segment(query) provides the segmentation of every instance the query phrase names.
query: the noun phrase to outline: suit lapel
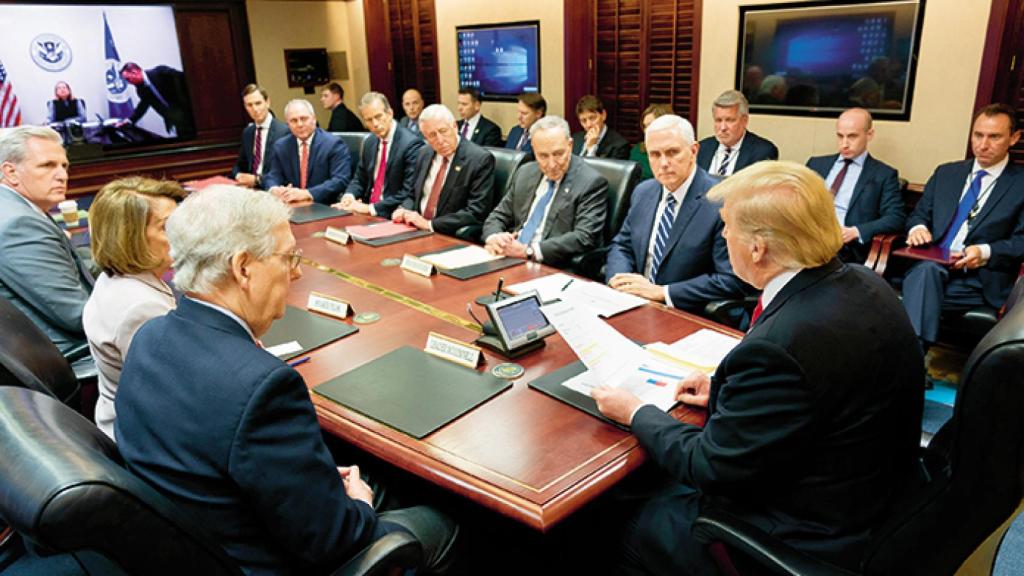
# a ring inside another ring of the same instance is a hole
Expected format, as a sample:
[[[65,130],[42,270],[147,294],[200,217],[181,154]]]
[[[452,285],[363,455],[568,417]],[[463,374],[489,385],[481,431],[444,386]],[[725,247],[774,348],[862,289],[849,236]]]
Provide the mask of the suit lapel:
[[[998,179],[979,213],[969,223],[968,235],[979,226],[995,208],[1013,185],[1018,176],[1018,172],[1013,164],[1008,164]]]
[[[877,167],[873,158],[868,154],[865,158],[863,167],[853,190],[850,201],[847,207],[847,215],[851,212],[861,195],[863,190],[868,182],[870,182]]]
[[[944,182],[942,186],[937,191],[933,207],[933,220],[936,226],[931,231],[936,240],[940,239],[950,225],[956,212],[965,183],[970,174],[973,164],[973,160],[966,160],[959,165],[955,173],[955,177]]]
[[[702,200],[707,188],[703,182],[703,176],[700,172],[696,172],[689,188],[684,196],[682,204],[673,223],[672,229],[667,243],[663,257],[663,261],[668,258],[675,245],[679,240],[689,223],[697,212],[699,211],[702,204]],[[695,166],[693,170],[698,170]]]
[[[437,153],[433,153],[422,155],[418,158],[417,177],[414,188],[414,203],[413,207],[414,211],[418,211],[424,195],[427,191],[424,189],[427,178],[429,174],[430,166]]]
[[[543,239],[551,236],[553,227],[550,225],[557,216],[565,204],[569,203],[574,177],[579,169],[580,164],[576,162],[583,162],[573,157],[570,161],[570,166],[557,189],[551,201],[547,215],[544,221]]]
[[[656,188],[658,193],[652,195],[651,201],[638,205],[638,223],[642,224],[637,231],[638,235],[636,242],[633,242],[634,256],[634,262],[638,262],[638,266],[643,265],[646,261],[651,236],[654,234],[655,220],[657,213],[657,208],[661,200],[665,193],[664,187],[658,184]]]
[[[538,174],[527,183],[528,187],[528,193],[522,194],[522,198],[516,211],[519,216],[516,228],[517,230],[524,226],[529,217],[531,207],[535,198],[537,188],[545,177],[538,167]]]
[[[438,200],[436,213],[442,213],[450,199],[452,192],[464,167],[465,159],[465,147],[461,140],[453,156]]]

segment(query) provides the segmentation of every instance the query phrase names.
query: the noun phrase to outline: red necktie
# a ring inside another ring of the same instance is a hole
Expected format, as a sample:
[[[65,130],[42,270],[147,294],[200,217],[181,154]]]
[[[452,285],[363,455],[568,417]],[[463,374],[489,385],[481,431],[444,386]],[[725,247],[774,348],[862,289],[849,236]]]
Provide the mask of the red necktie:
[[[750,324],[751,329],[757,321],[763,311],[762,297],[759,296],[757,303],[752,313]]]
[[[844,181],[850,165],[853,161],[852,159],[844,159],[844,164],[831,185],[830,189],[834,197],[836,196]]]
[[[433,183],[429,199],[423,215],[427,220],[432,220],[434,217],[439,198],[446,176],[449,161],[447,157],[443,157],[442,163]]]
[[[381,140],[381,156],[370,199],[370,204],[375,204],[381,200],[386,174],[387,152],[387,140]]]
[[[254,140],[253,156],[252,165],[252,174],[258,174],[262,159],[262,137],[261,133],[262,127],[257,125]]]
[[[308,160],[308,142],[304,139],[301,143],[300,156],[300,182],[299,189],[306,189],[307,182]]]

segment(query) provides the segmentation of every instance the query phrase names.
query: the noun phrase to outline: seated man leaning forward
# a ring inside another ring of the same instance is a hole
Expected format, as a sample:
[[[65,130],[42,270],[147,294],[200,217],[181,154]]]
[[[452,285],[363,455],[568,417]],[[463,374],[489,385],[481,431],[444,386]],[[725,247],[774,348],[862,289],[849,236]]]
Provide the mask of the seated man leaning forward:
[[[522,165],[502,200],[486,219],[482,234],[487,250],[493,254],[539,261],[556,267],[567,266],[574,255],[582,254],[599,246],[606,217],[608,184],[605,178],[579,158],[571,154],[572,144],[568,123],[558,116],[548,116],[536,121],[530,128],[529,136],[536,161]]]
[[[306,384],[298,372],[262,348],[259,339],[283,313],[291,281],[301,277],[301,256],[288,224],[288,208],[273,196],[236,187],[219,186],[191,195],[172,215],[166,225],[177,287],[186,292],[175,311],[146,323],[135,335],[125,363],[116,400],[115,434],[127,468],[172,500],[208,530],[247,574],[314,574],[335,568],[383,534],[404,529],[423,543],[424,569],[436,571],[446,568],[457,529],[448,519],[430,508],[418,507],[379,514],[372,509],[373,494],[355,466],[336,468],[325,445]]]
[[[719,181],[694,163],[698,147],[694,140],[693,128],[687,120],[675,115],[665,115],[654,120],[646,130],[645,141],[655,179],[642,182],[633,193],[630,208],[621,229],[610,245],[606,266],[606,279],[612,288],[690,311],[699,312],[711,301],[743,297],[746,286],[732,272],[725,240],[721,234],[723,226],[719,213],[720,206],[707,199],[708,191]]]
[[[917,457],[923,401],[920,389],[924,374],[923,358],[910,323],[893,290],[881,278],[862,266],[844,264],[835,257],[843,242],[831,195],[818,175],[796,163],[764,161],[738,172],[709,193],[713,201],[724,201],[722,215],[730,260],[737,276],[763,291],[760,310],[742,341],[724,358],[711,379],[699,372],[683,381],[677,392],[681,401],[707,407],[708,417],[704,428],[680,422],[622,389],[599,388],[592,392],[602,413],[614,420],[629,425],[648,455],[669,477],[666,486],[639,504],[623,522],[619,574],[717,574],[713,560],[690,531],[697,514],[706,507],[720,507],[802,551],[848,569],[855,569],[874,530],[887,518],[895,496],[919,482]]]

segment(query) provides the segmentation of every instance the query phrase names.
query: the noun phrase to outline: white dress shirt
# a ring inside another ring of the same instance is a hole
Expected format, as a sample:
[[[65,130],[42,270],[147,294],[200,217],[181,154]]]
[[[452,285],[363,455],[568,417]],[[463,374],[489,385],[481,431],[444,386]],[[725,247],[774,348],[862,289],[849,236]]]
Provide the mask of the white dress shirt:
[[[726,175],[730,175],[734,173],[740,150],[745,139],[746,132],[729,150],[731,150],[727,168]],[[722,162],[725,156],[726,147],[719,142],[718,147],[710,165],[708,172],[714,175],[719,175]]]
[[[268,143],[270,128],[273,120],[273,116],[269,112],[263,122],[256,127],[260,129],[261,142],[260,145],[260,156],[261,160],[260,165],[255,172],[256,175],[261,175],[266,164],[267,159],[266,154]]]
[[[656,210],[647,251],[647,255],[642,273],[645,278],[649,278],[653,264],[654,252],[657,235],[658,227],[667,205],[668,195],[674,196],[676,203],[675,208],[675,216],[673,220],[673,228],[686,195],[695,177],[696,169],[692,169],[686,180],[676,189],[668,193],[662,185],[661,199]],[[669,293],[669,288],[666,284],[663,288],[665,301],[668,306],[673,306]]]
[[[433,188],[435,182],[439,175],[440,170],[443,163],[443,156],[435,153],[423,185],[423,191],[418,210],[421,215],[425,213]],[[448,158],[448,163],[445,174],[440,176],[445,179],[451,171],[452,167],[452,161],[458,146],[462,138],[457,136],[457,143],[452,153]]]
[[[855,187],[862,172],[868,152],[866,150],[858,156],[852,159],[842,183],[834,198],[834,207],[839,224],[845,227],[845,220]],[[826,182],[830,190],[834,181],[845,164],[845,160],[840,154],[827,175]],[[858,234],[859,241],[863,242],[859,229]]]
[[[464,120],[464,126],[468,125],[465,132],[466,138],[471,140],[475,130],[479,123],[482,114],[483,113],[479,112],[474,115],[468,119]],[[462,132],[460,129],[460,136]]]

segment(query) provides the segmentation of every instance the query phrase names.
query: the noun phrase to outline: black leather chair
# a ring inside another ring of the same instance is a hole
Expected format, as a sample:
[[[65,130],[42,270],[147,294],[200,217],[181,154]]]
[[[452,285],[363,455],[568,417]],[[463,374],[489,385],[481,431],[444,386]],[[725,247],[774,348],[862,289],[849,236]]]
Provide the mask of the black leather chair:
[[[609,183],[607,199],[607,213],[601,247],[573,258],[570,268],[574,273],[604,283],[604,266],[607,256],[608,246],[621,227],[629,208],[632,192],[641,179],[642,168],[634,161],[591,157],[586,157],[582,159],[591,167],[597,170]]]
[[[41,554],[71,554],[89,574],[204,575],[241,575],[240,569],[202,529],[159,493],[125,469],[115,445],[91,423],[47,395],[22,388],[2,387],[0,391],[0,451],[4,463],[0,470],[0,517]],[[376,541],[334,573],[340,576],[379,574],[396,567],[413,569],[421,560],[421,544],[407,533],[392,533]]]
[[[16,307],[4,298],[0,297],[0,386],[18,386],[44,393],[77,408],[80,385],[66,358],[60,352],[47,335]]]
[[[522,164],[526,154],[522,152],[510,149],[493,147],[483,147],[495,157],[494,180],[494,187],[488,213],[499,203],[508,189],[518,168]],[[482,223],[478,225],[467,225],[456,231],[456,237],[461,239],[479,244],[482,242]]]
[[[333,132],[334,135],[340,137],[348,147],[352,156],[353,168],[361,161],[363,150],[366,142],[372,134],[369,132]]]
[[[951,575],[988,537],[1000,542],[1024,494],[1024,378],[1024,306],[1016,306],[976,345],[964,368],[952,419],[948,421],[922,453],[922,461],[931,479],[922,487],[893,503],[891,516],[879,526],[867,548],[856,574]],[[851,573],[794,550],[783,543],[721,511],[710,511],[697,519],[694,532],[700,539],[728,547],[730,559],[753,562],[756,567],[754,573],[836,575]],[[983,573],[990,573],[998,548],[988,549],[982,559],[987,566]]]

